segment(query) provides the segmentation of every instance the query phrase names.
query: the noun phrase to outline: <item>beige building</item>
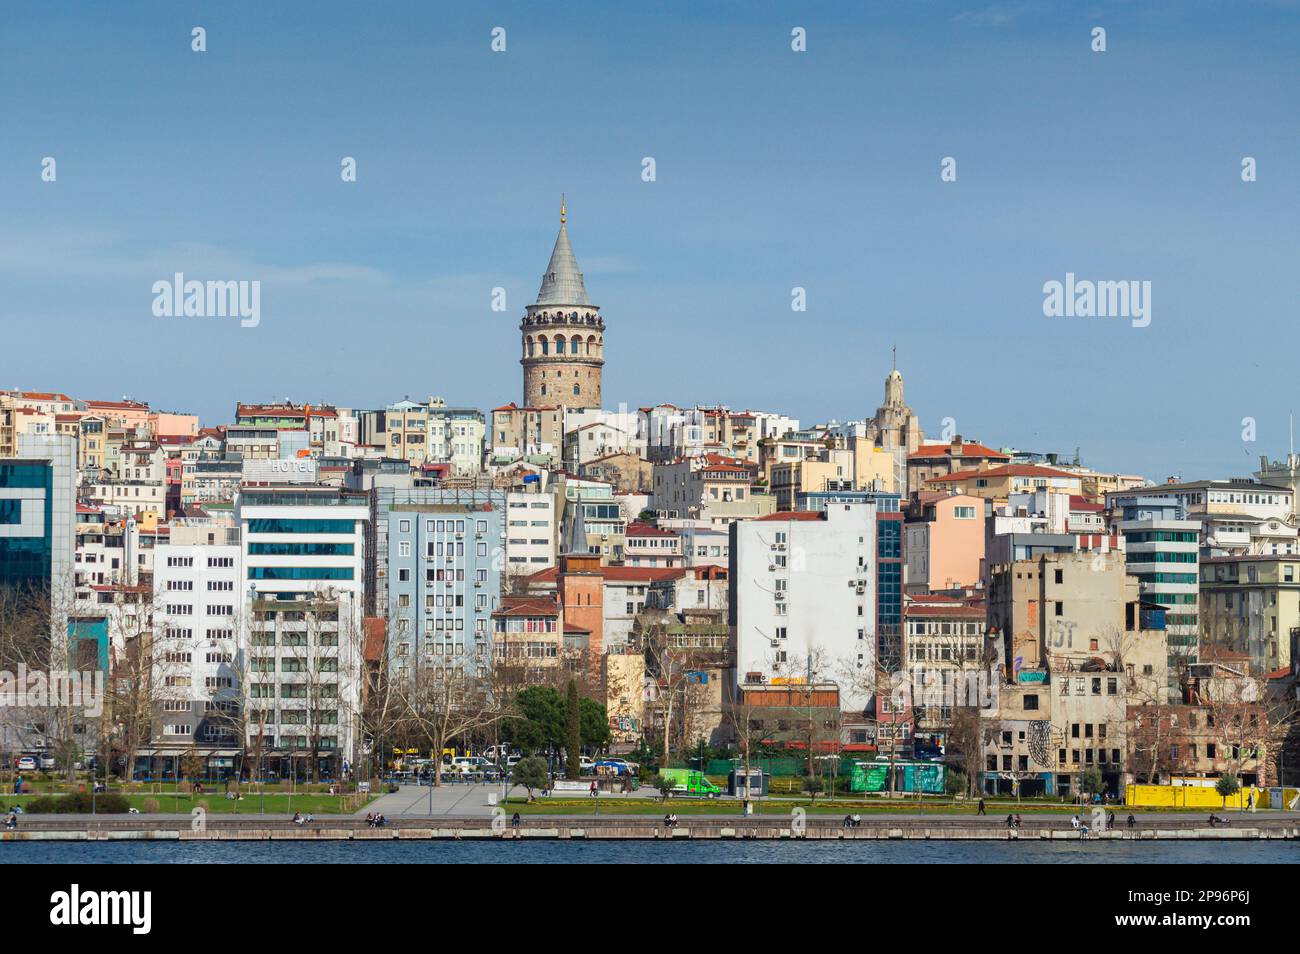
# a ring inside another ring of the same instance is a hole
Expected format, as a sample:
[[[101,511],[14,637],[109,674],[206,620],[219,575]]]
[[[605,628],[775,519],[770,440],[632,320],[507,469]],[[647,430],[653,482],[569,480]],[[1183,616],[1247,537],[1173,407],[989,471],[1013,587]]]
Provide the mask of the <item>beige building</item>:
[[[988,636],[1000,647],[1003,676],[997,712],[986,712],[985,791],[1001,791],[1027,780],[1057,794],[1078,793],[1082,774],[1096,767],[1108,791],[1118,795],[1127,779],[1125,759],[1128,706],[1145,703],[1164,704],[1171,698],[1163,613],[1141,604],[1138,579],[1126,573],[1123,552],[1054,554],[994,567],[989,590]]]
[[[961,493],[985,499],[1005,502],[1010,495],[1045,490],[1072,495],[1081,495],[1081,477],[1060,470],[1027,464],[1005,465],[994,467],[983,464],[975,469],[962,471],[949,475],[930,478],[924,482],[923,489]]]
[[[802,492],[814,492],[861,489],[855,477],[855,454],[849,450],[824,448],[818,458],[808,458],[774,465],[771,469],[770,493],[776,498],[777,509],[781,511],[791,511],[796,509],[798,494]]]
[[[719,456],[709,454],[655,465],[649,508],[662,518],[703,518],[710,509],[728,511],[747,508],[752,500],[753,475],[750,469]]]
[[[605,703],[614,745],[632,747],[641,737],[645,720],[645,657],[643,652],[630,651],[623,653],[609,653],[602,656],[603,676],[606,697]]]
[[[964,471],[977,469],[983,465],[995,467],[1010,463],[1010,456],[974,441],[966,441],[959,434],[949,443],[926,444],[907,455],[907,490],[909,494],[914,494],[927,487],[926,482],[934,478],[947,476]]]
[[[563,450],[563,414],[560,406],[519,407],[512,402],[492,410],[492,429],[489,439],[492,459],[497,462],[521,458],[548,457],[557,462],[561,459]]]
[[[583,465],[579,472],[582,477],[609,483],[617,494],[636,493],[649,493],[652,485],[653,465],[650,461],[633,453],[616,453],[595,459]]]
[[[1256,669],[1269,672],[1292,665],[1292,636],[1300,631],[1300,555],[1210,557],[1200,563],[1200,644],[1245,654]]]

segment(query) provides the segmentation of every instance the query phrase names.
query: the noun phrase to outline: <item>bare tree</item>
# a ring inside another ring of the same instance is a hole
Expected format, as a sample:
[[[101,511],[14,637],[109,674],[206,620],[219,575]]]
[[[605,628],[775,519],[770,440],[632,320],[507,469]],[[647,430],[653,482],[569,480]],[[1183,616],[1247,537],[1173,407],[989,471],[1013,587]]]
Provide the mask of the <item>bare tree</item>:
[[[442,785],[442,767],[441,754],[450,742],[470,736],[494,725],[509,713],[490,678],[466,671],[462,666],[450,664],[424,667],[407,681],[395,688],[400,713],[397,720],[398,730],[427,743],[433,754],[435,787]]]

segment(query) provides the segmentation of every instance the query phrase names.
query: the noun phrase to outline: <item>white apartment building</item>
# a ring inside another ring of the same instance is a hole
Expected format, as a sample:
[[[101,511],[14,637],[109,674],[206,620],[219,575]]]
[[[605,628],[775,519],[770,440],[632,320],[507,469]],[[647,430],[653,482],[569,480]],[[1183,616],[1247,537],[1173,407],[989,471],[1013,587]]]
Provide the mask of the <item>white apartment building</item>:
[[[558,550],[558,530],[555,495],[549,492],[512,491],[508,493],[505,518],[506,528],[504,571],[511,576],[530,574],[554,567]]]
[[[683,566],[690,568],[705,566],[728,567],[730,562],[730,535],[726,526],[709,520],[679,518],[658,520],[656,525],[679,534],[682,541]]]
[[[441,398],[431,398],[429,404],[427,445],[428,449],[427,459],[431,462],[445,462],[450,464],[454,476],[472,476],[482,472],[486,434],[485,416],[477,409],[447,407]]]
[[[1300,553],[1300,532],[1292,522],[1294,494],[1289,486],[1266,484],[1243,478],[1183,483],[1169,483],[1130,489],[1126,494],[1177,502],[1185,508],[1188,518],[1201,523],[1201,544],[1206,556],[1235,555],[1284,555]],[[1108,501],[1120,495],[1107,494]]]
[[[731,524],[730,617],[737,654],[736,679],[743,683],[770,684],[774,679],[807,678],[807,658],[814,657],[814,679],[838,681],[844,710],[862,707],[875,662],[876,565],[876,508],[874,503],[833,504],[824,511],[781,513]]]
[[[244,590],[240,547],[233,529],[214,530],[215,543],[166,543],[155,554],[153,597],[155,644],[152,673],[155,696],[154,739],[138,756],[152,760],[150,777],[175,776],[181,758],[192,752],[205,760],[211,775],[234,770],[241,732],[241,676],[244,663]],[[199,540],[207,534],[178,534],[178,540]]]
[[[315,760],[320,776],[337,777],[353,757],[364,670],[362,659],[366,529],[370,516],[369,495],[314,485],[284,485],[241,489],[234,508],[241,541],[244,581],[250,601],[249,678],[250,721],[262,727],[265,747],[279,773],[302,773]]]

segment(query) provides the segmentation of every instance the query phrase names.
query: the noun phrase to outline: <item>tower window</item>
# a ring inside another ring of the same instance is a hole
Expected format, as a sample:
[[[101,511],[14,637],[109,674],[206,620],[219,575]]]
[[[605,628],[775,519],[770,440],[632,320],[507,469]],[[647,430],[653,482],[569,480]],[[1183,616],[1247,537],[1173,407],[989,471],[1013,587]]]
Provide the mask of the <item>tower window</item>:
[[[573,394],[576,396],[580,394],[580,387],[577,383],[573,387]]]

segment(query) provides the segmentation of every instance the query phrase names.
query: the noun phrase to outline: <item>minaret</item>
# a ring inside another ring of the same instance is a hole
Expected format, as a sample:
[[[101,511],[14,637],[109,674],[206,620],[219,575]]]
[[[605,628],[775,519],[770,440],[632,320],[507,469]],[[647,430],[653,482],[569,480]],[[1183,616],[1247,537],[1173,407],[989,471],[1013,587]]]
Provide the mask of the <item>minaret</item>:
[[[567,234],[565,201],[562,194],[560,229],[535,303],[528,306],[520,325],[524,376],[523,401],[527,407],[556,406],[575,408],[596,408],[601,407],[604,323],[597,306],[591,304]]]

